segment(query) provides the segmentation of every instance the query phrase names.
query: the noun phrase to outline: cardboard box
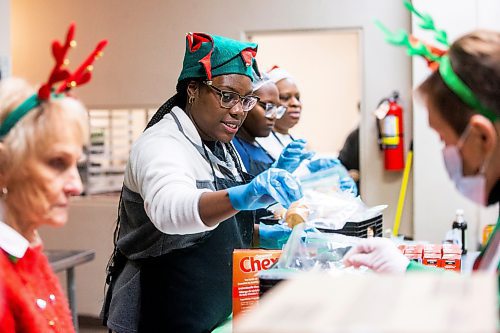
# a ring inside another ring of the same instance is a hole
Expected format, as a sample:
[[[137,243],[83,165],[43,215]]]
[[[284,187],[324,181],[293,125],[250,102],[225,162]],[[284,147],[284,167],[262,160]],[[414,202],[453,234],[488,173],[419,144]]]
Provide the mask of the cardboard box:
[[[457,254],[461,255],[462,254],[462,250],[460,246],[456,244],[454,244],[446,243],[442,245],[442,253],[445,254]]]
[[[246,312],[259,301],[259,280],[256,274],[260,271],[269,269],[280,257],[282,250],[247,249],[242,249],[233,251],[233,290],[232,294],[233,302],[233,316]]]
[[[409,259],[417,262],[420,263],[422,262],[423,249],[423,245],[419,244],[414,244],[410,245],[406,245],[404,255]]]
[[[442,249],[443,253],[441,261],[441,267],[448,270],[451,270],[461,272],[461,256],[462,250],[460,246],[456,244],[443,244]]]
[[[405,252],[405,254],[419,254],[421,257],[422,255],[424,246],[421,244],[413,244],[411,245],[406,245]]]
[[[423,249],[423,253],[422,264],[429,266],[440,267],[441,264],[442,248],[440,244],[426,244]]]
[[[427,252],[426,254],[424,251],[424,255],[422,259],[422,264],[426,265],[427,266],[441,267],[441,253],[431,253]]]
[[[442,253],[442,246],[439,244],[425,244],[423,249],[424,253],[424,257],[425,255],[425,253],[429,253],[440,254]]]
[[[447,270],[451,270],[459,272],[461,271],[461,255],[457,254],[443,254],[441,261],[440,266],[441,267]]]
[[[420,263],[422,262],[422,256],[421,254],[411,253],[405,253],[404,255],[410,260]]]

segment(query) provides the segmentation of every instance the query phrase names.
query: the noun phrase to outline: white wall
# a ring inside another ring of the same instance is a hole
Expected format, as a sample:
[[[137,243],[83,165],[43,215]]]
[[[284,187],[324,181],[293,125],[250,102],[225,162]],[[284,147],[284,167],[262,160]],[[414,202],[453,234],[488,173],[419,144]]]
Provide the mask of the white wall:
[[[170,1],[160,0],[137,1],[131,0],[89,0],[83,1],[49,0],[44,1],[14,0],[12,4],[11,29],[12,33],[13,73],[35,82],[45,79],[52,64],[48,44],[55,38],[62,39],[69,21],[77,22],[76,38],[79,46],[70,55],[73,65],[78,63],[96,43],[99,38],[108,38],[110,42],[103,58],[96,63],[93,83],[76,91],[88,105],[113,108],[160,104],[172,94],[181,67],[184,50],[184,33],[191,31],[205,31],[238,39],[246,32],[321,29],[352,29],[361,31],[362,68],[361,81],[362,113],[360,142],[363,199],[370,205],[387,203],[391,206],[384,216],[386,224],[392,224],[401,180],[401,173],[392,174],[383,171],[383,164],[376,141],[376,129],[372,112],[380,99],[397,88],[407,100],[411,93],[410,70],[410,59],[398,49],[386,44],[381,33],[372,23],[375,17],[398,28],[410,29],[409,15],[400,1],[390,0],[278,0],[230,1],[216,0],[208,1],[196,0]],[[89,220],[82,209],[78,215],[73,215],[67,230],[47,240],[47,247],[69,246],[72,237],[78,237],[77,246],[92,245],[96,239],[111,244],[112,214],[95,215],[88,207]],[[96,315],[99,311],[104,277],[104,267],[97,268],[78,280],[79,286],[87,294],[79,299],[79,307],[87,313]],[[411,183],[400,231],[411,234],[412,198]],[[407,134],[411,126],[409,103],[405,103]],[[96,229],[80,229],[82,224],[94,223]],[[322,67],[311,64],[320,76]],[[106,258],[110,253],[101,253],[99,258]],[[91,303],[81,304],[85,300]]]
[[[95,251],[95,260],[75,267],[75,278],[77,305],[78,313],[98,316],[104,297],[105,275],[106,266],[113,250],[112,236],[117,215],[118,197],[95,196],[97,197],[76,197],[71,201],[68,224],[62,228],[43,228],[39,231],[47,249],[65,249],[72,250],[91,249]],[[65,271],[58,274],[64,286],[66,282]]]
[[[469,224],[469,232],[470,248],[474,248],[474,243],[479,241],[483,225],[496,222],[498,207],[496,206],[485,209],[480,208],[460,195],[446,173],[442,157],[441,149],[442,145],[437,135],[428,127],[427,113],[422,105],[414,104],[414,113],[415,166],[414,173],[414,220],[415,238],[440,242],[451,225],[457,208],[463,208],[465,212],[465,217]],[[436,26],[447,31],[450,42],[461,35],[477,28],[488,28],[500,31],[500,2],[496,0],[463,0],[459,2],[452,0],[431,1],[423,0],[414,0],[414,5],[420,10],[428,13],[434,18]],[[415,88],[429,73],[422,59],[413,59],[413,84]],[[413,30],[417,36],[430,37],[420,30],[413,21]]]
[[[303,110],[300,121],[291,131],[294,137],[308,139],[308,147],[317,152],[336,155],[343,145],[348,134],[358,125],[360,116],[357,105],[360,101],[361,87],[361,72],[360,39],[358,31],[340,29],[342,30],[324,30],[281,32],[248,33],[252,41],[259,44],[258,58],[260,70],[268,70],[274,65],[278,65],[291,73],[297,82],[301,95]],[[310,64],[317,64],[317,67]]]
[[[10,32],[11,34],[10,23],[10,0],[0,0],[0,68],[2,79],[10,75],[10,67],[11,47]]]
[[[400,90],[402,98],[407,97],[411,94],[410,73],[410,60],[399,50],[386,44],[381,33],[372,23],[375,17],[396,27],[410,29],[409,15],[399,0],[353,0],[349,1],[335,0],[278,0],[272,1],[254,0],[249,7],[247,2],[218,0],[208,1],[194,0],[176,1],[152,0],[139,2],[131,0],[114,0],[104,1],[94,0],[71,2],[63,0],[49,0],[50,4],[25,0],[16,0],[13,4],[12,28],[13,32],[14,73],[36,82],[47,75],[46,70],[51,64],[47,43],[55,37],[61,38],[69,21],[73,20],[78,23],[77,37],[79,46],[72,55],[72,59],[81,59],[98,38],[107,37],[110,41],[105,57],[96,64],[95,78],[91,85],[79,89],[78,93],[88,104],[112,107],[159,104],[172,94],[181,66],[184,49],[184,34],[189,31],[207,31],[238,39],[246,32],[321,29],[361,29],[362,79],[361,163],[363,199],[370,205],[387,203],[391,206],[386,212],[385,221],[392,224],[401,180],[401,173],[384,172],[382,159],[377,147],[375,122],[371,114],[380,99],[395,89]],[[412,185],[410,181],[409,193],[402,223],[402,232],[411,233],[412,199]],[[406,133],[410,134],[411,122],[409,104],[406,104]],[[37,62],[33,62],[33,52],[37,52]],[[318,76],[322,72],[318,66]]]

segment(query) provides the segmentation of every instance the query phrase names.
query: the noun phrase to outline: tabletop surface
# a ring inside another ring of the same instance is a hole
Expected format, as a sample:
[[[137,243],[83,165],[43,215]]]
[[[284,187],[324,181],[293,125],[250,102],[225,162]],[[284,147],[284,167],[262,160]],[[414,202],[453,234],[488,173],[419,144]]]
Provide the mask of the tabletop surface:
[[[46,250],[45,253],[47,256],[50,264],[52,268],[55,272],[59,272],[75,266],[81,264],[91,261],[95,258],[95,250]]]

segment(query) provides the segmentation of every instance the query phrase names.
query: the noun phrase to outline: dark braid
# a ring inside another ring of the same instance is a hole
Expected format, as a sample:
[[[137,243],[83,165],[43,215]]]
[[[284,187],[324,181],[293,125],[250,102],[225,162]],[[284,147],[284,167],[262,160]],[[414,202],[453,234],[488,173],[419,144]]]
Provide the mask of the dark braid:
[[[162,105],[161,105],[157,111],[153,116],[147,125],[146,129],[152,126],[160,121],[164,116],[170,112],[173,107],[177,106],[184,110],[186,106],[187,96],[187,88],[188,84],[192,81],[196,81],[199,79],[185,79],[177,83],[176,89],[177,93],[169,99]]]
[[[122,188],[118,208],[118,217],[116,221],[115,229],[113,235],[114,250],[108,262],[106,269],[107,272],[106,285],[110,285],[112,279],[116,278],[116,274],[124,267],[127,258],[120,252],[117,245],[120,232],[120,213],[122,206],[122,202],[123,186]],[[187,98],[187,85],[194,79],[187,79],[177,83],[176,89],[177,93],[169,99],[162,105],[159,108],[147,125],[146,129],[157,123],[175,106],[185,109]],[[105,320],[107,320],[107,313],[105,313]],[[105,306],[109,306],[109,304]]]
[[[162,105],[160,107],[148,123],[146,127],[146,129],[147,129],[160,121],[164,116],[170,112],[173,107],[177,105],[178,97],[179,94],[177,93],[169,99]]]

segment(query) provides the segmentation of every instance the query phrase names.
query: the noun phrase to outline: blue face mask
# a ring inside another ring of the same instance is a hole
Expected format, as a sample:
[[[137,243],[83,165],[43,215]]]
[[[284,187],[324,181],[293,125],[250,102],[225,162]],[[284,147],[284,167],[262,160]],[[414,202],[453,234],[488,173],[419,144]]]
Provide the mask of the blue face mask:
[[[443,156],[446,168],[450,178],[454,183],[460,193],[469,199],[486,207],[486,181],[484,173],[486,161],[482,166],[478,174],[470,176],[463,176],[463,162],[460,151],[465,140],[470,131],[470,127],[467,127],[456,145],[448,145],[443,148]]]

